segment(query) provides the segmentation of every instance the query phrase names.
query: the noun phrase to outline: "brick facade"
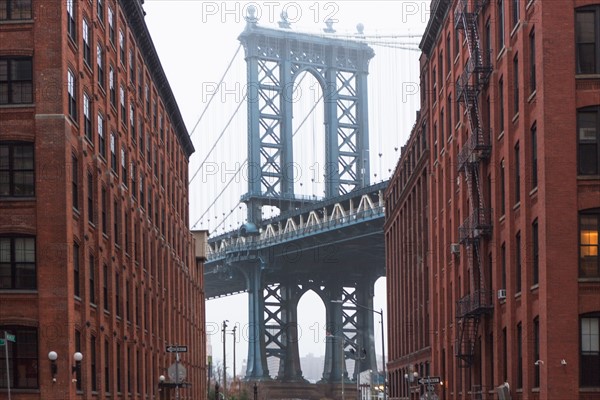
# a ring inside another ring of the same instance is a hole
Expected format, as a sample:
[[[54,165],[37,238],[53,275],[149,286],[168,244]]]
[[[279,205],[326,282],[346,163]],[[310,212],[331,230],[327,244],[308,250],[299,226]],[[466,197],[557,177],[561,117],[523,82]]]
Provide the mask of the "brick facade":
[[[472,185],[459,170],[461,153],[471,135],[469,116],[463,103],[456,102],[461,77],[469,61],[470,48],[464,32],[455,28],[456,10],[462,2],[431,1],[432,16],[422,41],[421,73],[422,109],[429,135],[428,216],[429,314],[431,353],[430,375],[441,376],[444,385],[435,387],[441,399],[498,399],[497,387],[508,381],[513,399],[599,399],[600,384],[586,374],[598,368],[592,351],[584,358],[584,337],[596,344],[599,336],[583,326],[584,320],[597,321],[600,314],[600,284],[597,263],[597,233],[582,230],[583,216],[595,218],[600,208],[600,176],[581,172],[583,135],[581,111],[600,105],[600,86],[596,74],[578,73],[575,17],[579,7],[598,5],[590,1],[547,2],[538,0],[468,2],[469,12],[482,5],[476,19],[482,58],[491,62],[491,72],[478,95],[482,132],[489,135],[490,154],[479,162],[475,199],[490,209],[491,232],[478,239],[478,251],[473,255],[463,242],[458,253],[454,251],[462,239],[462,231],[473,214]],[[475,312],[472,300],[479,291],[486,293],[486,308],[482,300],[468,366],[454,355],[465,353],[459,346],[466,300]],[[420,362],[412,359],[416,341],[391,358],[408,359],[420,374]],[[404,291],[392,291],[390,301],[410,308]],[[390,324],[390,343],[401,340],[399,331]],[[392,392],[390,398],[409,398],[408,390]],[[406,282],[388,282],[389,289],[406,287]],[[583,272],[584,252],[593,272]],[[389,314],[392,321],[402,314]],[[398,241],[410,240],[404,233]]]
[[[10,2],[7,15],[0,7],[0,61],[21,70],[8,73],[9,94],[5,99],[0,86],[0,141],[3,173],[11,178],[0,198],[0,231],[4,279],[0,278],[0,329],[17,333],[17,345],[11,345],[12,399],[168,398],[173,389],[159,387],[159,375],[165,375],[175,356],[165,350],[171,344],[188,345],[189,352],[181,355],[191,387],[180,390],[182,399],[202,399],[206,392],[206,370],[202,258],[195,259],[194,240],[188,226],[188,159],[194,150],[178,108],[147,30],[140,1],[88,0],[54,2],[31,0],[31,13]],[[23,194],[23,185],[19,183],[18,156],[24,149],[32,149],[34,192]],[[20,259],[29,257],[34,283],[18,277],[26,273]],[[76,350],[83,354],[80,375],[70,372]],[[6,393],[5,361],[2,355],[0,393]],[[28,354],[20,344],[29,338],[38,345]],[[57,352],[55,376],[48,355],[50,351]],[[27,78],[27,63],[31,63],[31,78]],[[30,90],[32,101],[22,98]]]

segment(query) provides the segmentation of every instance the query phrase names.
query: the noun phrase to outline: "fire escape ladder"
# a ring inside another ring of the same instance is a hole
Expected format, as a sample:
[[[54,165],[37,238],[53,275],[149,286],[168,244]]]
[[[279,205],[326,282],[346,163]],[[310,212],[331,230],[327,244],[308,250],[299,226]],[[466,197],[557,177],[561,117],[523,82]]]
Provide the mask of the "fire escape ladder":
[[[458,334],[459,338],[456,344],[455,351],[459,367],[464,368],[468,368],[472,366],[474,360],[475,346],[478,332],[479,322],[479,318],[473,317],[464,317],[459,324],[459,330]]]
[[[468,120],[469,134],[458,155],[458,171],[464,173],[468,193],[470,213],[459,228],[459,240],[466,248],[467,261],[470,274],[470,292],[456,303],[456,314],[458,329],[456,338],[455,351],[460,367],[470,368],[473,363],[475,347],[480,321],[483,316],[492,312],[491,288],[485,288],[483,274],[481,270],[482,265],[481,244],[491,232],[491,211],[486,205],[486,200],[483,193],[480,175],[481,163],[489,158],[491,147],[489,130],[484,128],[479,105],[480,95],[484,87],[488,83],[491,72],[489,57],[484,57],[481,47],[478,26],[479,15],[483,7],[487,4],[487,0],[472,0],[472,12],[468,10],[468,0],[459,0],[454,13],[455,29],[464,31],[469,53],[469,59],[456,85],[456,99],[464,104]]]

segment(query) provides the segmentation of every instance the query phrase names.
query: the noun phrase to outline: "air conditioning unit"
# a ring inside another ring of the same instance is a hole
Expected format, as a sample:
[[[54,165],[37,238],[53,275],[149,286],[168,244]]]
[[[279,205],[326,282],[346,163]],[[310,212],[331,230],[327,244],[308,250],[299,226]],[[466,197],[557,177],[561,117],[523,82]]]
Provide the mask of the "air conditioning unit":
[[[506,299],[506,289],[499,289],[497,292],[497,297],[499,300],[503,300]]]
[[[455,255],[460,255],[460,245],[457,243],[451,243],[450,246],[451,253]]]

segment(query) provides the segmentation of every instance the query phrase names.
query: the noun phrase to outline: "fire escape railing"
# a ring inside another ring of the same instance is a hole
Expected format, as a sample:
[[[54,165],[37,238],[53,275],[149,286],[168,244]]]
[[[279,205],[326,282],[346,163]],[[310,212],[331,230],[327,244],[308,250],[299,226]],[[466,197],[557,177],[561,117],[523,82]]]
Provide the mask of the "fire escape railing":
[[[493,311],[491,288],[485,288],[481,252],[482,242],[488,238],[492,230],[492,211],[482,193],[481,181],[479,177],[482,163],[488,160],[491,152],[491,130],[484,126],[480,110],[480,100],[482,91],[488,84],[492,72],[491,57],[491,49],[482,50],[478,31],[479,17],[484,7],[488,4],[487,0],[471,0],[472,9],[470,12],[468,0],[458,0],[454,13],[455,31],[463,30],[468,43],[469,59],[456,84],[456,99],[464,105],[469,123],[469,136],[463,145],[458,155],[458,172],[464,174],[470,206],[470,214],[459,228],[459,242],[466,247],[465,252],[470,273],[470,293],[456,302],[457,331],[455,353],[461,367],[471,367],[473,364],[480,321],[483,316]]]

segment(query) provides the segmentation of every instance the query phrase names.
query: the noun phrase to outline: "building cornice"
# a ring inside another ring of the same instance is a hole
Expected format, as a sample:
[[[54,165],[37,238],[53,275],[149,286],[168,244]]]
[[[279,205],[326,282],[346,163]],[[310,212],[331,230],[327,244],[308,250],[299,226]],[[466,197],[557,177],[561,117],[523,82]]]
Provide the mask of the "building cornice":
[[[429,58],[435,43],[441,31],[442,26],[450,7],[452,0],[432,0],[431,5],[431,12],[429,20],[421,41],[419,47],[427,56]]]
[[[161,63],[159,57],[144,19],[145,14],[140,1],[124,0],[118,0],[121,6],[137,42],[159,94],[163,101],[166,110],[186,155],[188,159],[195,150],[182,117],[181,113]]]

